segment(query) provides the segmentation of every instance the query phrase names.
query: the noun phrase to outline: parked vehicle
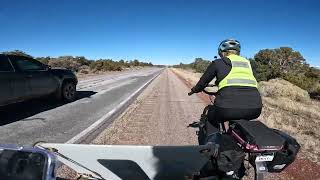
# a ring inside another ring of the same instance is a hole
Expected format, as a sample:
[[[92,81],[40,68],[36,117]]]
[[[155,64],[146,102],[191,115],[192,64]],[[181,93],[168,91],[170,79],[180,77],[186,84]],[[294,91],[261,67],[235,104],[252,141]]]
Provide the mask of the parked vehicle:
[[[45,96],[52,95],[61,100],[68,102],[75,100],[76,96],[76,86],[78,82],[76,75],[70,70],[64,69],[54,69],[49,66],[42,63],[32,58],[24,56],[16,55],[0,54],[0,106],[2,106],[31,99]]]

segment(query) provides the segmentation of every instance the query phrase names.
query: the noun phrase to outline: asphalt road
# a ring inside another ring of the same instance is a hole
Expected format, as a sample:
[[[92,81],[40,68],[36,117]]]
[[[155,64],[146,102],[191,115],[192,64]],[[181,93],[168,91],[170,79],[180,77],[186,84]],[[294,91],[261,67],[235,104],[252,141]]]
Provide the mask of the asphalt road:
[[[66,104],[45,98],[25,102],[0,108],[0,143],[18,144],[27,145],[33,144],[34,142],[41,141],[56,143],[64,143],[84,130],[89,126],[109,112],[118,104],[129,96],[157,74],[159,73],[160,69],[153,68],[132,71],[128,71],[117,73],[113,73],[91,77],[80,81],[77,87],[78,93],[78,99],[74,102]]]

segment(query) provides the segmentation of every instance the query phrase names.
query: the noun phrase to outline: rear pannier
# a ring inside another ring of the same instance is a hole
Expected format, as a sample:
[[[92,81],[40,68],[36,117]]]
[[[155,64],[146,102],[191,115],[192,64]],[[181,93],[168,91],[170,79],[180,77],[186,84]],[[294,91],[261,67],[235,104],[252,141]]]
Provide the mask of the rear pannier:
[[[267,167],[269,172],[280,172],[284,170],[287,167],[295,160],[298,152],[299,152],[300,148],[300,146],[296,140],[292,137],[285,133],[278,130],[274,129],[274,132],[278,134],[285,139],[285,143],[284,148],[280,151],[276,152],[273,161],[269,162],[267,162]]]

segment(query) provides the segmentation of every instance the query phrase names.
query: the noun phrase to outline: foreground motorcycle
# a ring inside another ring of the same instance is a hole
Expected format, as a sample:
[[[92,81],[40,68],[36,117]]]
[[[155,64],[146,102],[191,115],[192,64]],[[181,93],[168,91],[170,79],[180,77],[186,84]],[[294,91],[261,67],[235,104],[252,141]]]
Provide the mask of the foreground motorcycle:
[[[147,180],[154,179],[158,180],[162,179],[166,180],[173,179],[207,180],[212,179],[241,179],[244,175],[246,169],[243,162],[247,161],[255,168],[255,179],[262,180],[264,172],[281,172],[290,164],[294,161],[298,152],[300,147],[296,140],[284,133],[275,129],[271,129],[258,121],[247,121],[241,120],[233,121],[229,121],[229,128],[225,128],[224,124],[220,124],[220,132],[214,135],[210,134],[210,124],[207,119],[207,111],[210,106],[204,108],[204,111],[199,122],[194,122],[188,126],[199,128],[197,132],[199,145],[183,146],[141,146],[119,145],[103,145],[38,143],[33,146],[0,145],[0,179],[17,180],[49,180],[62,179],[55,176],[58,170],[62,168],[61,164],[65,164],[70,168],[77,172],[78,179],[90,179],[101,180],[106,179],[116,180],[120,179],[131,180]],[[203,91],[211,96],[215,94],[206,91]]]
[[[0,145],[0,179],[9,180],[48,180],[63,179],[56,176],[57,172],[62,168],[61,164],[65,165],[77,172],[77,179],[85,180],[89,179],[96,180],[115,180],[122,179],[126,180],[175,179],[193,179],[199,175],[201,169],[208,161],[213,150],[211,145],[191,146],[141,146],[119,145],[98,145],[76,144],[58,144],[40,143],[33,147],[23,147],[15,145]]]
[[[212,103],[205,107],[200,119],[198,122],[194,122],[187,127],[198,128],[197,132],[199,145],[210,144],[214,145],[214,155],[200,172],[201,172],[197,179],[241,179],[246,173],[249,167],[250,166],[244,167],[244,161],[247,161],[254,169],[255,174],[254,176],[255,180],[262,180],[266,172],[272,173],[281,172],[294,161],[299,150],[300,146],[294,138],[283,132],[278,130],[269,128],[264,124],[257,120],[232,120],[219,124],[219,132],[212,133],[213,125],[208,120],[207,114],[210,107],[214,105],[212,98],[216,93],[204,89],[203,92],[209,96]],[[214,85],[208,85],[208,87],[214,87]],[[194,93],[190,91],[189,96]]]

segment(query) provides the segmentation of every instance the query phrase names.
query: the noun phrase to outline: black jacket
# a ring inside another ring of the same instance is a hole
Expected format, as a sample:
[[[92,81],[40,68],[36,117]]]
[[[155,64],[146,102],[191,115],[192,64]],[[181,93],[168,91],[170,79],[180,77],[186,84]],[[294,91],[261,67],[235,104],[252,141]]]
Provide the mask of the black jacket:
[[[218,91],[215,100],[215,105],[219,107],[226,108],[238,108],[242,109],[253,108],[262,108],[262,102],[261,97],[259,92],[256,88],[252,87],[230,86],[229,87],[225,87]],[[226,58],[217,59],[212,62],[208,67],[202,76],[197,84],[192,89],[193,92],[197,93],[202,91],[207,85],[209,83],[215,78],[216,78],[215,84],[218,85],[220,81],[224,79],[228,75],[231,70],[232,66],[230,59]],[[255,77],[256,65],[251,62],[252,69]]]

